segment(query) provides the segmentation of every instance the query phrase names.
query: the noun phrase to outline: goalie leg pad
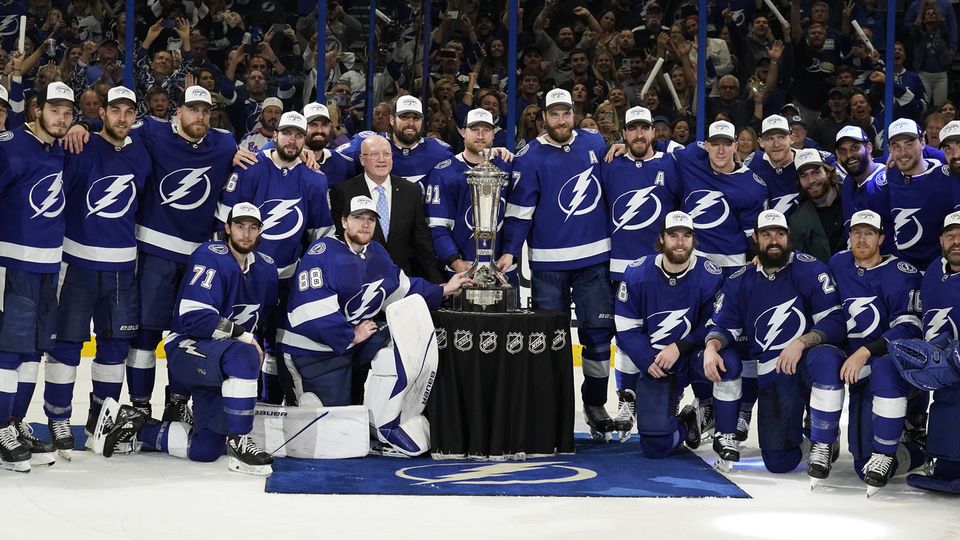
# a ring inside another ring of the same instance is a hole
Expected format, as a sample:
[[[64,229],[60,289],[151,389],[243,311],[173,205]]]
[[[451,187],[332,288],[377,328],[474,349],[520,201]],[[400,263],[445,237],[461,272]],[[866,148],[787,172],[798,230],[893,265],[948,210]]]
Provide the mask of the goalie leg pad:
[[[258,403],[255,413],[252,437],[259,446],[277,457],[290,457],[310,459],[340,459],[366,456],[370,450],[369,415],[364,406],[324,407],[314,395],[308,392],[300,395],[299,406],[281,406]]]

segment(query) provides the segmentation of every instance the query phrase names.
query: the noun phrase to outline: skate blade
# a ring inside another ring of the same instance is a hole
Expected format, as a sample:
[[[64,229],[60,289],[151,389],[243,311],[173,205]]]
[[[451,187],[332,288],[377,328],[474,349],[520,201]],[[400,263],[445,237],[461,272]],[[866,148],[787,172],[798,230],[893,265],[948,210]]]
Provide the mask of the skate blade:
[[[53,452],[46,452],[44,453],[32,453],[29,462],[30,465],[36,467],[48,467],[53,465],[57,462]]]
[[[867,499],[869,499],[874,495],[881,491],[882,488],[874,486],[867,486],[866,495]]]
[[[813,477],[810,477],[810,490],[813,491],[819,486],[824,479],[817,478]]]
[[[725,460],[721,458],[717,458],[713,467],[720,472],[729,473],[733,471],[735,461]]]
[[[87,445],[95,454],[104,455],[104,448],[105,438],[109,431],[115,423],[117,414],[121,406],[113,398],[107,398],[103,402],[94,432],[88,439]]]
[[[609,443],[612,439],[612,432],[602,432],[591,429],[591,437],[599,442]]]
[[[0,461],[0,469],[6,470],[14,472],[25,473],[29,473],[31,470],[31,466],[30,461],[26,460],[25,461],[15,462]]]
[[[273,473],[271,465],[264,465],[260,466],[247,464],[235,458],[230,457],[228,464],[228,470],[244,474],[263,477],[268,477]]]
[[[628,431],[620,431],[619,434],[619,442],[622,443],[629,441],[632,436],[632,430]]]
[[[67,461],[67,462],[71,462],[72,460],[72,451],[74,450],[62,449],[58,449],[57,452],[58,456]]]

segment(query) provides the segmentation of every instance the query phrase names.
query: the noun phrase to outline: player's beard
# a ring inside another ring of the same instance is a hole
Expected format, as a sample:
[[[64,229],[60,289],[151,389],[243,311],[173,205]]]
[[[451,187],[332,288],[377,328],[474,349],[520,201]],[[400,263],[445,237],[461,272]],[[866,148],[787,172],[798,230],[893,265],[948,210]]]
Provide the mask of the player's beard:
[[[943,256],[951,266],[955,267],[960,266],[960,249],[954,248],[954,246],[949,246],[942,250]]]
[[[373,238],[373,233],[366,235],[362,238],[358,235],[354,235],[345,230],[344,232],[344,236],[348,243],[356,246],[361,247],[365,246],[371,242]]]
[[[329,137],[322,132],[319,131],[308,136],[305,143],[307,147],[315,152],[323,150],[327,145],[329,141]]]
[[[544,125],[548,135],[554,142],[561,143],[567,143],[572,136],[572,130],[569,126],[555,127]]]
[[[204,137],[207,133],[209,128],[206,124],[200,123],[194,123],[192,124],[181,124],[181,128],[189,137],[193,139],[198,140]]]
[[[123,141],[129,133],[130,127],[128,126],[120,129],[119,131],[115,128],[108,122],[104,122],[104,131],[114,140],[119,141]]]
[[[649,149],[649,144],[647,140],[642,138],[638,138],[633,140],[629,143],[629,149],[631,153],[634,157],[641,158],[645,157]]]
[[[955,176],[960,176],[960,156],[957,156],[950,159],[948,163],[950,170],[951,174]]]
[[[241,255],[245,255],[251,253],[249,252],[255,251],[260,244],[261,240],[260,236],[248,247],[244,247],[234,240],[232,236],[228,236],[228,241],[232,249]]]
[[[478,142],[469,142],[465,141],[465,146],[467,150],[476,154],[482,154],[483,150],[489,149],[492,146],[487,142],[480,143]]]
[[[59,139],[65,136],[69,127],[59,127],[51,125],[41,111],[41,113],[38,118],[38,123],[43,130],[55,139]]]
[[[402,129],[398,130],[395,130],[394,134],[401,143],[405,145],[412,145],[416,143],[419,138],[419,133],[414,131],[409,131],[406,129]]]
[[[682,265],[688,262],[692,253],[692,248],[678,248],[668,249],[664,246],[663,255],[671,264],[678,265]]]
[[[791,245],[770,244],[765,249],[758,251],[758,258],[762,266],[768,268],[783,268],[787,263],[793,250]],[[779,254],[775,255],[769,253],[769,250],[776,245],[781,249]]]
[[[857,160],[858,164],[857,170],[853,170],[848,164],[850,160],[849,159],[844,163],[844,167],[849,175],[851,175],[855,177],[858,176],[864,172],[867,166],[867,152],[865,148],[861,148],[860,152],[858,154],[855,159]]]
[[[302,148],[293,148],[292,151],[285,146],[277,146],[276,151],[277,149],[278,154],[282,161],[290,162],[293,161],[299,157],[301,152]]]

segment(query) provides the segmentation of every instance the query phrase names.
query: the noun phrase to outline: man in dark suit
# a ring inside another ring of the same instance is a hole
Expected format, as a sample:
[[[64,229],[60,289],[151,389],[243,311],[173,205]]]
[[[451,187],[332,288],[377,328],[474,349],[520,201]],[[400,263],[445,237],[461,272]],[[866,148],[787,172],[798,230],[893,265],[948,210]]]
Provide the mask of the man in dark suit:
[[[441,283],[445,281],[441,273],[425,217],[421,191],[418,185],[391,174],[392,166],[392,150],[387,139],[378,135],[373,135],[364,140],[361,146],[360,162],[364,170],[362,174],[335,186],[330,190],[331,208],[333,216],[342,216],[352,197],[363,195],[373,199],[382,218],[377,224],[373,239],[384,246],[395,264],[408,275],[425,278],[434,283]],[[337,235],[341,236],[343,232],[339,220],[335,220],[337,228]]]

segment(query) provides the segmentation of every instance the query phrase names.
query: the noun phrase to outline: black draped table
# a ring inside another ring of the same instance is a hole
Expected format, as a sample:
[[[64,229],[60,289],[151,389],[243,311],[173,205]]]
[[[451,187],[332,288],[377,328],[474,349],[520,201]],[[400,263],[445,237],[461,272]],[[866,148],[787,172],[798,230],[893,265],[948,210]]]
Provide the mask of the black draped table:
[[[432,313],[437,335],[439,354],[438,373],[426,411],[430,421],[431,455],[435,458],[515,459],[560,453],[574,453],[574,408],[573,373],[569,313],[547,311],[525,311],[507,314],[466,313],[441,310]]]

